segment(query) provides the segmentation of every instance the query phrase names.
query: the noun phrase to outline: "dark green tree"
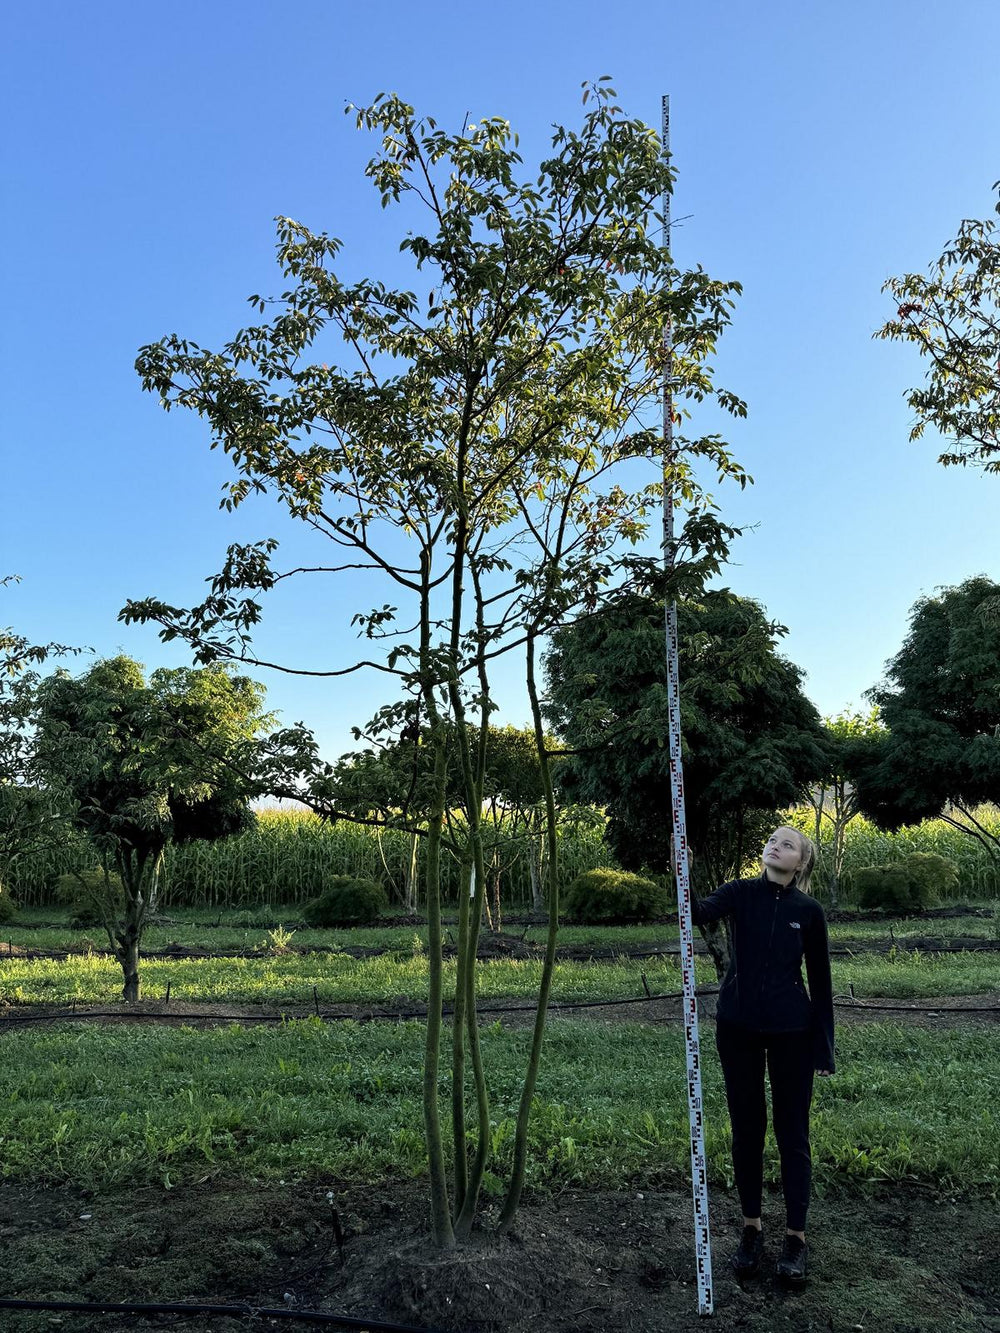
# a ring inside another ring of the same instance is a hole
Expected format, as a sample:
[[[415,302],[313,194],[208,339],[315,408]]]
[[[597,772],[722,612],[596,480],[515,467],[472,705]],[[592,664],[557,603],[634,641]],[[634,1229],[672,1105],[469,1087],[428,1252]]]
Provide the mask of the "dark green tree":
[[[59,808],[50,791],[39,785],[32,768],[33,736],[39,678],[37,668],[51,656],[75,655],[83,650],[54,642],[35,643],[11,627],[0,627],[0,894],[7,892],[17,863],[65,843],[70,836],[65,811]],[[0,589],[19,581],[15,574],[0,578]]]
[[[1000,862],[1000,840],[976,815],[978,805],[1000,801],[1000,620],[995,611],[1000,602],[1000,584],[980,575],[916,602],[912,610],[909,631],[899,651],[887,664],[883,681],[868,693],[887,729],[875,746],[855,762],[852,774],[861,811],[882,828],[893,829],[939,816],[977,841]]]
[[[143,930],[157,908],[158,883],[167,843],[225,838],[253,825],[248,800],[258,792],[239,775],[253,768],[254,737],[270,720],[261,710],[263,687],[221,668],[154,670],[147,685],[140,665],[121,656],[99,662],[77,678],[62,670],[39,683],[32,769],[99,855],[106,892],[96,901],[113,951],[124,973],[123,995],[128,1002],[139,999],[139,960]]]
[[[911,390],[906,399],[917,416],[909,437],[917,440],[930,425],[951,441],[938,460],[944,464],[976,464],[988,472],[1000,472],[1000,222],[1000,195],[992,219],[963,221],[955,238],[925,274],[908,274],[888,280],[884,286],[898,303],[896,317],[886,322],[876,337],[912,343],[929,363],[924,387]],[[1000,192],[1000,180],[992,188]]]
[[[733,876],[756,854],[775,812],[800,799],[806,787],[823,775],[828,759],[819,714],[801,691],[801,671],[775,650],[784,628],[769,621],[760,605],[724,589],[678,604],[681,707],[685,796],[693,884],[700,893]],[[658,599],[630,594],[557,634],[546,662],[548,717],[571,755],[561,776],[562,789],[574,799],[606,806],[608,842],[626,870],[670,871],[671,812],[663,606]],[[718,965],[725,961],[718,936],[710,940]]]

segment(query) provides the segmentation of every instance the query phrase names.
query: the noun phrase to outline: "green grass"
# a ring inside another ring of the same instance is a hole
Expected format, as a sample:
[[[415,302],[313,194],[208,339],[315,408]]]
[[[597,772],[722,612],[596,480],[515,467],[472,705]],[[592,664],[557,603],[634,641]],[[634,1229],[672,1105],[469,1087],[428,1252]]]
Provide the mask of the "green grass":
[[[264,953],[274,951],[269,929],[263,927],[247,928],[211,927],[183,924],[150,927],[143,933],[143,951],[163,950],[173,945],[202,950],[240,950]],[[427,927],[354,929],[350,930],[311,929],[298,926],[293,917],[280,924],[291,937],[289,943],[295,947],[334,949],[354,946],[411,951],[416,936],[426,948]],[[105,951],[109,948],[106,934],[101,928],[92,926],[82,930],[72,930],[68,926],[20,928],[14,923],[0,929],[0,957],[5,952],[8,941],[17,947],[45,950],[86,950]]]
[[[414,949],[409,955],[387,954],[358,959],[343,954],[279,955],[256,958],[217,958],[143,961],[140,974],[144,996],[163,996],[169,981],[174,1001],[311,1004],[314,990],[321,1003],[427,1003],[428,965],[424,951]],[[857,998],[912,998],[1000,991],[1000,955],[981,953],[937,955],[901,951],[888,955],[863,955],[833,959],[834,992],[846,995],[853,984]],[[109,957],[97,954],[34,960],[0,957],[0,1004],[91,1003],[116,999],[121,985],[121,969]],[[552,987],[553,1001],[589,1001],[643,996],[643,974],[652,992],[677,992],[681,983],[677,957],[557,962]],[[537,994],[542,962],[501,959],[480,962],[478,975],[479,995],[484,1004],[494,999],[533,1000]],[[695,960],[698,985],[713,985],[716,973],[708,957]],[[449,959],[444,966],[446,999],[454,994],[455,962]]]
[[[210,1001],[312,1003],[314,986],[321,1003],[391,1003],[401,999],[425,1004],[428,991],[428,963],[421,951],[407,957],[388,954],[359,959],[344,955],[288,955],[257,959],[236,958],[144,961],[140,973],[144,995],[162,995],[170,981],[172,998]],[[0,959],[0,1003],[32,1003],[93,1002],[114,998],[121,985],[121,968],[107,957],[74,955],[62,960]],[[675,959],[653,959],[640,962],[558,963],[555,970],[552,993],[553,1000],[593,1000],[643,994],[641,972],[653,990],[672,991],[680,989],[680,970]],[[479,993],[484,1002],[492,998],[532,999],[537,995],[542,963],[503,959],[479,964]],[[446,998],[454,994],[455,962],[451,960],[444,967]],[[699,960],[697,974],[702,984],[710,984],[715,974],[709,961]]]
[[[170,924],[149,927],[144,934],[144,949],[155,952],[175,945],[204,950],[235,949],[265,953],[273,950],[269,930],[273,920],[294,933],[290,941],[294,947],[357,947],[412,952],[415,940],[427,947],[426,925],[395,927],[383,926],[338,930],[305,928],[293,911],[278,914],[229,911],[219,914],[192,911],[172,912]],[[829,932],[833,947],[854,942],[888,947],[892,939],[904,947],[909,940],[932,938],[945,944],[959,935],[994,941],[997,929],[992,918],[970,916],[958,918],[911,918],[832,923]],[[562,925],[558,938],[562,947],[591,947],[595,950],[641,951],[676,946],[680,934],[676,923],[612,927]],[[0,929],[0,957],[8,941],[18,947],[48,950],[77,950],[90,945],[99,951],[107,948],[106,936],[95,926],[82,931],[63,926],[33,926],[33,920],[51,921],[51,911],[36,908]],[[547,932],[544,926],[532,927],[525,934],[527,942],[542,946]],[[445,922],[445,940],[447,944],[457,936],[454,922]],[[506,933],[520,939],[523,928],[511,926]]]
[[[5,1037],[5,1078],[0,1100],[0,1158],[4,1175],[91,1185],[149,1181],[175,1184],[218,1171],[254,1178],[310,1179],[321,1175],[360,1180],[419,1175],[424,1169],[420,1091],[423,1037],[420,1024],[325,1025],[310,1019],[267,1030],[230,1027],[208,1031],[80,1025],[10,1033]],[[817,1083],[812,1144],[818,1181],[919,1179],[994,1194],[1000,1182],[1000,1054],[972,1032],[929,1033],[883,1023],[842,1031],[839,1075]],[[688,1170],[688,1147],[682,1035],[677,1029],[629,1024],[616,1028],[614,1041],[598,1026],[563,1019],[551,1024],[532,1122],[529,1182],[537,1186],[618,1185],[625,1179],[659,1180]],[[499,1177],[507,1165],[529,1035],[494,1025],[482,1033],[494,1116],[492,1136]],[[717,1060],[705,1052],[706,1146],[712,1180],[731,1184],[728,1126]],[[769,1148],[767,1177],[777,1180],[776,1156]]]

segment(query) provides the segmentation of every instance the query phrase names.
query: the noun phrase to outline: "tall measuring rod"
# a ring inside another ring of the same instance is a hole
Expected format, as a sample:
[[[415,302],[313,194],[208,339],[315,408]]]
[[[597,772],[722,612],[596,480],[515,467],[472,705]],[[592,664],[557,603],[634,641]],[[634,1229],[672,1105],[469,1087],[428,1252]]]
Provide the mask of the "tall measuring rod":
[[[681,957],[695,1241],[699,1315],[711,1315],[713,1310],[709,1212],[704,1135],[699,1032],[695,980],[691,897],[684,797],[679,694],[677,603],[667,595],[665,605],[668,717],[674,868],[677,891]],[[662,397],[663,403],[663,540],[665,569],[669,577],[676,562],[674,522],[673,468],[674,464],[672,378],[672,324],[668,314],[664,326]],[[662,96],[662,144],[664,156],[669,157],[669,96]],[[664,247],[670,249],[670,189],[663,195]]]

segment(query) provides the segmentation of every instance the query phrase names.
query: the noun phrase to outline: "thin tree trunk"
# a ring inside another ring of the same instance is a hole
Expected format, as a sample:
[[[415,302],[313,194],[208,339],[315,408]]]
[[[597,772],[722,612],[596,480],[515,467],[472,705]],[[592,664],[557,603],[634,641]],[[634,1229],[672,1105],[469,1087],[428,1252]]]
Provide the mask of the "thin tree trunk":
[[[414,831],[411,835],[410,851],[406,871],[406,906],[410,912],[415,912],[417,907],[418,859],[418,836]]]
[[[541,866],[541,845],[533,836],[529,836],[528,851],[528,864],[532,895],[532,910],[536,912],[540,911],[543,905]]]
[[[423,1109],[430,1181],[431,1229],[432,1240],[440,1249],[452,1249],[455,1243],[449,1199],[438,1102],[438,1081],[442,1019],[443,964],[440,889],[440,855],[446,800],[447,763],[447,730],[438,710],[430,652],[430,556],[426,548],[421,554],[421,606],[420,655],[421,685],[427,715],[431,725],[430,743],[433,747],[434,769],[433,797],[429,815],[425,859],[429,979],[423,1086]]]
[[[528,634],[526,649],[527,683],[543,786],[547,819],[549,899],[549,918],[545,957],[543,966],[528,1065],[522,1090],[514,1139],[512,1175],[498,1225],[500,1232],[508,1231],[517,1213],[525,1177],[529,1117],[537,1079],[556,953],[559,921],[559,876],[555,803],[541,711],[535,680],[535,636],[533,631]]]
[[[492,929],[499,933],[502,929],[501,898],[501,867],[494,861],[491,865],[488,877],[489,888],[492,901]]]
[[[155,855],[151,865],[148,853],[121,848],[116,853],[117,867],[125,892],[124,918],[114,931],[116,956],[123,970],[123,997],[126,1002],[138,1001],[140,990],[139,962],[141,939],[147,911],[146,879],[153,880],[160,854]]]
[[[120,942],[117,952],[119,961],[124,973],[123,997],[126,1002],[137,1002],[140,994],[139,959],[139,942],[131,931],[126,931]]]
[[[486,891],[484,855],[480,823],[479,835],[473,844],[474,894],[472,898],[468,932],[469,965],[465,975],[466,1002],[465,1007],[466,1031],[476,1095],[478,1129],[476,1150],[469,1169],[466,1196],[456,1221],[456,1233],[460,1239],[466,1239],[472,1228],[491,1146],[489,1101],[481,1052],[477,1011],[478,943]],[[477,808],[480,812],[486,771],[490,707],[489,684],[481,649],[486,642],[483,618],[483,599],[476,566],[473,561],[470,566],[475,592],[477,630],[480,648],[477,665],[480,687],[480,709],[479,732],[474,776]]]
[[[458,954],[456,974],[456,988],[452,1029],[452,1111],[454,1154],[454,1215],[458,1217],[465,1202],[468,1183],[468,1168],[465,1117],[465,1018],[467,998],[466,972],[470,965],[469,938],[469,889],[474,869],[471,855],[463,862],[459,891]]]

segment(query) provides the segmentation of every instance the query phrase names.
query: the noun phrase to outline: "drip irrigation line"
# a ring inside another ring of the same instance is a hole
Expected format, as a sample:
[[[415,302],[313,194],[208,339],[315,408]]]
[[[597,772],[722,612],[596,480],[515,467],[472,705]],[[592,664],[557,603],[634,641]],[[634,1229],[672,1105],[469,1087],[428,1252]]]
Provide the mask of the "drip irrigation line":
[[[908,945],[905,940],[861,946],[856,948],[836,947],[828,949],[831,956],[851,957],[919,952],[928,955],[1000,952],[1000,941],[984,940],[964,945],[925,946],[920,944]],[[272,960],[275,956],[273,952],[256,950],[237,950],[214,952],[180,946],[181,952],[172,949],[144,951],[141,956],[144,961],[212,961],[226,959]],[[409,949],[390,946],[375,948],[360,946],[340,946],[320,945],[288,949],[287,953],[300,957],[312,954],[349,957],[361,960],[380,958],[387,955],[412,956]],[[557,961],[581,963],[665,957],[680,959],[681,952],[679,948],[636,950],[612,948],[578,956],[557,951]],[[114,961],[114,956],[108,949],[68,949],[48,950],[25,947],[25,952],[14,955],[12,943],[8,940],[8,952],[4,954],[0,945],[0,957],[18,958],[24,961],[57,960],[92,957]],[[510,955],[478,954],[480,961],[503,961]],[[695,949],[697,957],[710,957],[709,950]],[[567,945],[566,950],[580,947]]]
[[[988,1013],[1000,1013],[1000,1005],[976,1006],[893,1005],[854,999],[834,999],[834,1005],[846,1009],[859,1009],[898,1012],[909,1012],[943,1014]]]
[[[431,1327],[410,1325],[313,1310],[295,1310],[289,1307],[262,1307],[249,1304],[233,1305],[198,1303],[129,1303],[27,1300],[0,1297],[0,1309],[77,1312],[91,1314],[179,1314],[183,1315],[202,1314],[243,1318],[265,1318],[321,1324],[368,1333],[443,1333]]]
[[[85,1021],[100,1018],[161,1021],[166,1018],[175,1021],[187,1020],[236,1023],[283,1023],[304,1018],[317,1018],[327,1022],[350,1021],[361,1023],[426,1019],[429,1011],[423,1009],[378,1013],[344,1013],[316,1012],[301,1015],[284,1013],[235,1016],[222,1016],[204,1013],[194,1014],[141,1011],[91,1011],[83,1012],[65,1011],[47,1014],[32,1014],[8,1017],[0,1015],[0,1026],[34,1022]],[[595,1001],[549,1003],[547,1012],[628,1005],[653,1001],[683,999],[683,991]],[[528,1012],[534,1013],[537,1006],[533,1004],[521,1005],[477,1006],[477,1015],[489,1015]],[[698,995],[718,994],[718,986],[697,990]],[[446,1007],[442,1011],[442,1018],[454,1017],[454,1010]]]
[[[0,1030],[34,1022],[89,1021],[108,1018],[130,1021],[185,1021],[243,1025],[266,1023],[280,1024],[309,1018],[331,1023],[352,1021],[361,1024],[376,1022],[404,1021],[427,1018],[427,1009],[416,1009],[384,1013],[335,1013],[318,1011],[300,1014],[288,1013],[225,1016],[206,1013],[127,1011],[72,1011],[14,1016],[0,1015]],[[864,1009],[900,1012],[961,1014],[968,1013],[1000,1013],[1000,1004],[984,1006],[895,1005],[842,997],[833,1000],[834,1006],[850,1010]],[[684,992],[650,993],[644,995],[589,1001],[549,1003],[549,1013],[684,1000]],[[477,1006],[477,1015],[501,1015],[536,1011],[536,1004],[517,1005]],[[697,997],[718,995],[719,986],[696,989]],[[453,1018],[454,1010],[444,1007],[442,1018]]]

